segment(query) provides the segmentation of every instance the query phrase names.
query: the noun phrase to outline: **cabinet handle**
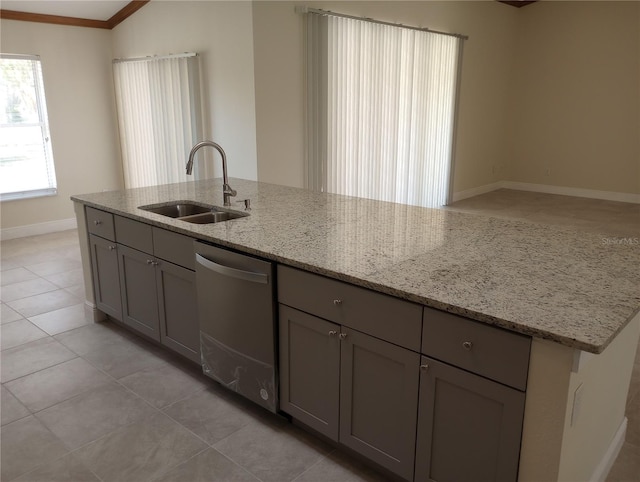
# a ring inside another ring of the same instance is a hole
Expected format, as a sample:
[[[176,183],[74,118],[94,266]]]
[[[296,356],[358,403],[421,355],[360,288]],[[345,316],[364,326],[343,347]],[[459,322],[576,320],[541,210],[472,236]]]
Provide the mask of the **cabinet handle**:
[[[473,343],[470,341],[466,341],[462,343],[463,348],[466,350],[471,350],[473,346]]]
[[[146,262],[148,265],[152,265],[153,263],[154,262],[150,259],[147,259]]]
[[[420,369],[423,371],[427,371],[429,369],[429,365],[427,364],[422,364],[424,365],[420,365]]]
[[[332,330],[328,332],[329,336],[335,336],[337,333],[337,331],[333,330]]]
[[[333,302],[334,305],[338,306],[342,304],[342,300],[340,299],[334,299]]]
[[[154,262],[153,260],[151,264],[154,266],[158,266],[160,263],[159,261],[155,260]]]
[[[108,248],[111,252],[112,250],[116,249],[116,246],[112,245],[109,245]]]
[[[346,333],[340,333],[339,336],[340,339],[342,340],[346,339],[347,335]]]
[[[94,225],[98,226],[98,225],[102,224],[102,221],[100,220],[94,220]]]

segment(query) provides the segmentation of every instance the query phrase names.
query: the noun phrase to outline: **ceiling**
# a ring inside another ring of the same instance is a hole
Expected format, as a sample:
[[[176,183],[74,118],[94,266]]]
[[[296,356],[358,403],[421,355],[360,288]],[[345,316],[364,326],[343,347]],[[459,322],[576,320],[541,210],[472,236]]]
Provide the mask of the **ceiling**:
[[[112,28],[147,3],[149,1],[113,0],[1,0],[0,7],[0,17],[51,23],[62,23],[70,25],[77,25],[102,28]],[[502,3],[518,7],[526,6],[537,1],[517,0],[508,1],[504,0],[496,0]],[[36,17],[43,14],[46,18]],[[79,22],[73,19],[79,19],[84,20]]]
[[[2,0],[0,5],[3,10],[8,10],[31,13],[43,14],[59,16],[81,18],[104,21],[108,20],[130,3],[129,0],[103,0],[81,1],[43,1],[21,0]]]

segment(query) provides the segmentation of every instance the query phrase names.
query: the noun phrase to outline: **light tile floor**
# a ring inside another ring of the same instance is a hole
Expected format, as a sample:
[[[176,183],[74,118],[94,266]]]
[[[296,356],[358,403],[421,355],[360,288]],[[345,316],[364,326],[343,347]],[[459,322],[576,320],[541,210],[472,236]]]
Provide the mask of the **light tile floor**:
[[[186,481],[363,481],[386,480],[382,475],[290,424],[217,387],[191,364],[111,323],[86,323],[82,314],[83,291],[76,231],[70,231],[1,242],[1,313],[1,481]],[[503,190],[456,203],[449,208],[558,224],[580,229],[597,230],[611,236],[640,236],[640,206]],[[625,444],[607,482],[637,481],[640,470],[640,353],[636,359],[628,405],[629,430]]]
[[[383,481],[385,477],[298,428],[224,390],[200,373],[198,367],[132,334],[112,322],[86,323],[83,308],[84,291],[76,230],[2,242],[0,252],[1,348],[1,481],[126,481],[139,482],[149,480],[176,481]]]

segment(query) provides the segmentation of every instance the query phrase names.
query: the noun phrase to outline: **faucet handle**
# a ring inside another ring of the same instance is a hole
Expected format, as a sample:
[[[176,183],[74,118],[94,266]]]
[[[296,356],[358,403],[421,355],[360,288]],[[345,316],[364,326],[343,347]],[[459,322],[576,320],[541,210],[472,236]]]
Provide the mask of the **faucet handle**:
[[[223,184],[223,193],[231,196],[235,196],[237,195],[237,191],[231,188],[231,186],[227,184]]]
[[[245,211],[251,211],[250,199],[246,199],[242,200],[234,201],[237,203],[244,203],[245,209]]]

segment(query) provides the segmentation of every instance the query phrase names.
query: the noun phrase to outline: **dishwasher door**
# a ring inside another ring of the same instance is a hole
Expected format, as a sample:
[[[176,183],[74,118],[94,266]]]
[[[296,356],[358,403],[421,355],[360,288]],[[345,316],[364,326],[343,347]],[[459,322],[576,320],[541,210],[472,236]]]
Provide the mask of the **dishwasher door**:
[[[205,374],[229,388],[273,412],[278,408],[278,390],[275,367],[276,361],[276,343],[274,263],[269,262],[199,242],[195,242],[196,262],[196,278],[202,366]]]

